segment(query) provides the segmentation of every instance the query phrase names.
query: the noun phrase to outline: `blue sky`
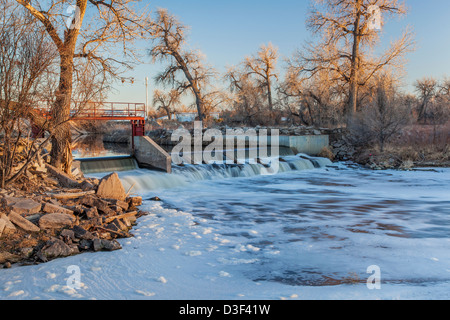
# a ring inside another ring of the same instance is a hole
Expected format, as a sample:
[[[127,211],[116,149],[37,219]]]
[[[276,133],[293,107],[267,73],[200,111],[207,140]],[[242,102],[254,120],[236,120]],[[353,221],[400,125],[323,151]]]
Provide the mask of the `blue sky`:
[[[199,49],[206,54],[208,62],[221,72],[225,70],[226,66],[238,64],[248,55],[255,53],[261,44],[272,43],[278,47],[281,57],[289,57],[312,36],[305,26],[305,20],[308,14],[310,0],[280,0],[276,1],[260,0],[229,0],[225,1],[203,0],[154,0],[146,2],[152,11],[161,6],[177,16],[184,24],[190,26],[189,43],[191,47]],[[445,76],[450,76],[450,0],[406,0],[409,11],[406,17],[389,20],[383,31],[382,46],[399,37],[406,26],[411,26],[416,34],[417,50],[407,56],[408,60],[404,82],[407,90],[411,90],[411,86],[414,80],[427,76],[433,76],[439,79]],[[162,66],[152,65],[149,57],[146,62],[128,74],[136,79],[134,84],[127,83],[116,85],[116,91],[108,97],[112,101],[145,102],[145,76],[150,78],[149,95],[154,90],[153,79]],[[280,59],[279,70],[283,70],[284,64]],[[146,45],[142,44],[142,50],[147,50]]]

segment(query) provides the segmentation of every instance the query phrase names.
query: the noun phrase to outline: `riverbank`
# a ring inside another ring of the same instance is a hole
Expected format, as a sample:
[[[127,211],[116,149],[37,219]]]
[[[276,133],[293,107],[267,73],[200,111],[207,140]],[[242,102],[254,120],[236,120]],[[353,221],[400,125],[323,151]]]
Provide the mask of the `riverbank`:
[[[142,198],[130,196],[131,190],[125,191],[117,174],[112,174],[101,179],[85,178],[78,168],[73,168],[72,177],[47,164],[38,167],[34,166],[21,180],[5,189],[0,189],[0,267],[8,268],[15,264],[22,265],[37,264],[86,252],[113,251],[122,249],[117,239],[132,237],[131,231],[137,219],[146,214],[138,208],[142,203]]]

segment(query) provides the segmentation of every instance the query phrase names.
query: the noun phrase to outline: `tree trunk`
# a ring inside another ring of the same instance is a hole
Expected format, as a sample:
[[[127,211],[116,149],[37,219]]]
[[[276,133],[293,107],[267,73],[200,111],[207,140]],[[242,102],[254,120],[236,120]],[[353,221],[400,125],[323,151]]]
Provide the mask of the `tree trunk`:
[[[267,82],[268,98],[268,104],[270,112],[272,113],[273,109],[273,103],[272,94],[271,83],[270,78],[267,78]]]
[[[347,119],[350,120],[357,111],[358,83],[359,79],[359,70],[360,48],[360,44],[361,36],[359,32],[361,15],[361,0],[358,0],[357,9],[356,7],[357,13],[356,19],[354,23],[353,38],[353,44],[351,62],[351,67],[349,95],[349,99],[347,108],[346,113]]]
[[[192,88],[194,92],[196,98],[196,102],[199,121],[203,121],[204,117],[203,108],[203,102],[200,91],[198,89],[196,85],[192,85]]]
[[[72,154],[71,143],[72,141],[69,122],[70,116],[70,109],[73,85],[73,50],[66,50],[69,51],[61,56],[60,67],[60,80],[55,102],[52,109],[52,119],[55,130],[54,135],[51,140],[52,144],[51,153],[51,164],[55,167],[62,170],[67,173],[70,173],[72,162]]]
[[[183,71],[186,77],[195,96],[198,115],[199,121],[203,121],[204,117],[203,108],[203,100],[197,80],[193,78],[187,65],[185,61],[181,55],[176,51],[175,50],[172,54]]]

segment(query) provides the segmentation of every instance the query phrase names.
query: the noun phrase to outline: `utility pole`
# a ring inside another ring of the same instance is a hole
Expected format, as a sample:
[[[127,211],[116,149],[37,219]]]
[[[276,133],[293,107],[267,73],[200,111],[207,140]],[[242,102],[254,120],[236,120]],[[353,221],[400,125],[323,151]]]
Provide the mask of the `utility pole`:
[[[148,117],[148,77],[145,78],[146,92],[146,98],[145,115],[145,119],[147,123]]]

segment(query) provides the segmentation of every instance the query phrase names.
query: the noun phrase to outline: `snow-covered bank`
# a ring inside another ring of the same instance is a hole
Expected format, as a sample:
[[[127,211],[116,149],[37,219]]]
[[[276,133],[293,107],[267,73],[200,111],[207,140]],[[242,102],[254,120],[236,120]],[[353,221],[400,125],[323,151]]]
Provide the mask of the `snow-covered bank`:
[[[392,171],[376,172],[338,167],[285,172],[275,176],[258,176],[195,181],[168,189],[145,190],[145,186],[138,192],[146,199],[157,195],[163,202],[146,201],[142,209],[152,214],[140,219],[132,239],[121,240],[123,250],[111,253],[92,253],[55,261],[42,265],[0,270],[0,299],[151,299],[164,300],[193,299],[215,300],[292,299],[450,299],[450,200],[448,195],[450,176],[450,169],[440,169],[436,172],[404,172]],[[372,265],[380,266],[381,273],[381,290],[369,290],[366,284],[368,277],[367,268]],[[81,272],[79,289],[70,289],[71,280],[70,266],[78,266]],[[130,173],[122,173],[123,181],[131,181]]]

